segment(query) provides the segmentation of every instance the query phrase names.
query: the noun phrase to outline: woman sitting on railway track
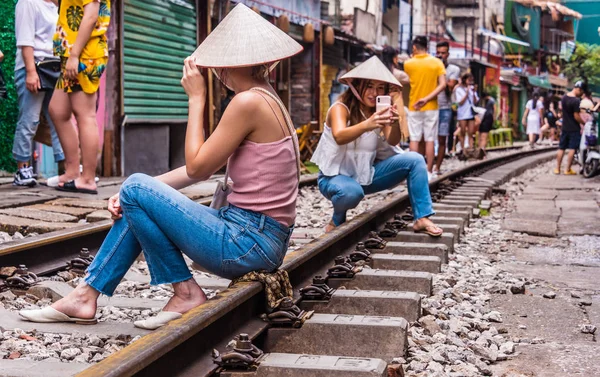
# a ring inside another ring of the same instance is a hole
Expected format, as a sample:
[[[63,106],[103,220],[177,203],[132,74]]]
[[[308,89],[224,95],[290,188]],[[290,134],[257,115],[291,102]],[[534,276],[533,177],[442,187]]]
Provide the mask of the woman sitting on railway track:
[[[182,84],[189,98],[189,114],[185,146],[185,166],[154,178],[141,174],[133,174],[122,185],[120,193],[110,198],[108,208],[116,220],[90,267],[84,282],[68,295],[45,309],[20,311],[22,318],[36,322],[61,322],[94,323],[99,294],[111,295],[142,249],[150,271],[152,284],[173,284],[174,295],[157,316],[135,322],[135,326],[150,329],[159,327],[204,303],[207,299],[201,288],[192,277],[182,253],[214,274],[230,279],[258,270],[274,271],[282,264],[295,221],[299,175],[297,139],[289,115],[267,80],[267,74],[276,62],[302,52],[302,47],[287,35],[242,4],[238,4],[184,63]],[[236,93],[213,134],[206,141],[203,133],[203,116],[206,104],[206,84],[198,66],[212,68],[223,83]],[[177,191],[196,182],[207,179],[226,163],[233,182],[227,205],[218,210],[196,203]]]
[[[377,57],[373,57],[339,78],[342,82],[350,87],[328,111],[321,139],[311,161],[319,166],[318,186],[321,193],[333,203],[334,211],[332,219],[326,228],[327,233],[346,221],[346,212],[358,205],[365,195],[392,188],[407,178],[408,191],[415,219],[413,231],[426,233],[432,236],[440,236],[443,231],[427,218],[434,214],[429,190],[427,169],[424,159],[420,154],[413,152],[403,152],[397,147],[391,147],[399,144],[401,135],[398,112],[394,107],[376,111],[376,97],[390,93],[393,99],[401,94],[401,85]]]

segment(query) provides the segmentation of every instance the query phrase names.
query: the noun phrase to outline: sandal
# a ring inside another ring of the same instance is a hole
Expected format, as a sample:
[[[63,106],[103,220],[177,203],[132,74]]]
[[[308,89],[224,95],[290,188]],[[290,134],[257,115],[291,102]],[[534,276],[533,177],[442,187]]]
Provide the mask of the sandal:
[[[160,311],[156,316],[147,318],[147,319],[134,322],[134,326],[140,328],[150,330],[154,330],[165,325],[170,321],[178,319],[182,317],[182,314],[177,312],[164,311]]]
[[[98,194],[98,190],[93,190],[81,188],[79,188],[75,185],[75,181],[71,180],[63,184],[63,186],[57,186],[56,189],[60,191],[78,193],[92,194],[96,195]]]
[[[415,233],[423,233],[433,237],[440,237],[443,233],[443,229],[433,224],[432,224],[419,229],[413,229]]]
[[[81,318],[71,317],[57,310],[50,306],[41,309],[31,310],[22,310],[17,313],[24,319],[28,321],[39,323],[49,323],[64,322],[89,325],[96,324],[98,319],[94,318],[89,319]]]

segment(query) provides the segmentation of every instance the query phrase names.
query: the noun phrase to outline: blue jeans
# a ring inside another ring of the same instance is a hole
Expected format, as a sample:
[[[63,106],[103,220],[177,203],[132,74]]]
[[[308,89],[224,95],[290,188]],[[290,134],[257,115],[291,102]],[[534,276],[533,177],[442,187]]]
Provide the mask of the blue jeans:
[[[394,187],[405,179],[407,180],[408,192],[415,219],[428,217],[434,214],[429,188],[426,164],[423,156],[415,152],[408,152],[395,155],[385,160],[377,162],[374,166],[375,170],[373,179],[371,184],[367,186],[361,186],[357,181],[350,177],[342,175],[332,176],[325,176],[320,173],[318,179],[319,190],[327,199],[332,201],[334,209],[333,222],[336,226],[346,222],[346,212],[350,209],[355,208],[363,198],[365,194],[370,194]]]
[[[29,161],[32,154],[32,142],[40,122],[40,114],[42,110],[50,127],[53,152],[55,161],[58,162],[65,159],[61,145],[53,123],[49,115],[48,106],[52,97],[53,91],[40,91],[35,94],[29,91],[26,87],[26,68],[15,71],[15,86],[18,97],[19,116],[16,127],[12,153],[15,160],[19,162]]]
[[[184,259],[182,253],[214,274],[230,279],[238,277],[255,270],[273,271],[281,265],[286,252],[293,227],[289,228],[265,215],[230,205],[217,210],[196,203],[169,186],[145,174],[133,174],[123,184],[120,191],[120,202],[124,218],[116,220],[89,268],[85,282],[101,293],[110,296],[142,250],[151,275],[151,284],[175,283],[187,280],[192,277]]]

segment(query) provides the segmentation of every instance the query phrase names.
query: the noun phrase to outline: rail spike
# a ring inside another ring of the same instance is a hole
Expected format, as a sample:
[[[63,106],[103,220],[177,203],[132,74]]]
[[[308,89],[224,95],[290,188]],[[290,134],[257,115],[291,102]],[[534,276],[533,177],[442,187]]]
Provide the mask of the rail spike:
[[[91,255],[88,248],[82,248],[80,252],[79,256],[71,260],[68,264],[68,269],[74,272],[80,273],[84,273],[93,261],[94,257],[95,256]]]
[[[373,231],[371,231],[367,239],[364,243],[365,247],[368,249],[383,249],[386,247],[387,241],[383,240],[378,234],[377,232]]]
[[[264,314],[260,317],[266,322],[273,326],[282,327],[289,327],[300,328],[305,321],[312,316],[314,312],[301,310],[297,305],[295,305],[292,299],[288,297],[284,297],[279,303],[277,307],[269,314]]]
[[[370,251],[366,249],[365,244],[362,242],[358,242],[356,246],[356,248],[354,252],[350,253],[349,258],[352,262],[367,261],[371,260],[370,259],[371,252]]]
[[[335,289],[329,287],[325,278],[319,275],[318,275],[313,278],[312,284],[306,287],[300,289],[299,291],[303,300],[329,300],[335,290]]]

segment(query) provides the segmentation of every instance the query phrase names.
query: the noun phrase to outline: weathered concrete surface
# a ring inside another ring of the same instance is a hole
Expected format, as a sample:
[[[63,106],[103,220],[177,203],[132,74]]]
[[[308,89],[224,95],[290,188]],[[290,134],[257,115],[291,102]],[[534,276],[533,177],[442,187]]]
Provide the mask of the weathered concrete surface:
[[[92,209],[86,208],[70,207],[57,205],[39,204],[29,206],[25,208],[35,209],[43,211],[53,212],[65,214],[77,217],[79,219],[83,219],[89,213],[93,211]]]
[[[22,206],[29,204],[42,203],[57,198],[53,195],[47,195],[38,193],[30,192],[29,193],[28,189],[17,188],[11,185],[7,185],[0,188],[0,208],[6,208]]]
[[[436,214],[430,218],[434,221],[438,217],[460,218],[464,220],[465,222],[465,226],[469,226],[470,222],[471,210],[467,211],[462,211],[442,210],[436,210]]]
[[[433,237],[427,234],[420,233],[416,233],[412,231],[401,231],[394,239],[390,239],[389,241],[404,242],[415,242],[431,244],[442,244],[447,246],[450,252],[453,252],[454,248],[455,236],[451,233],[442,233],[442,235],[438,237]]]
[[[355,315],[347,315],[315,313],[310,319],[306,320],[301,329],[275,328],[270,328],[266,337],[264,350],[268,352],[299,353],[322,355],[335,355],[357,357],[378,357],[389,363],[395,357],[404,356],[408,345],[407,338],[408,323],[405,319],[397,317],[382,317]]]
[[[220,373],[221,377],[315,377],[345,377],[349,376],[364,377],[383,377],[388,376],[387,371],[387,363],[381,359],[358,357],[357,358],[334,356],[298,354],[270,353],[265,356],[261,361],[259,366],[255,373],[249,374],[246,372],[228,372]]]
[[[364,290],[338,289],[334,293],[329,301],[304,300],[300,302],[300,307],[305,310],[314,310],[319,313],[359,315],[401,317],[410,322],[416,321],[421,316],[421,296],[414,292]]]
[[[340,284],[349,289],[386,290],[394,290],[414,292],[425,295],[430,295],[432,287],[432,274],[426,272],[412,271],[386,270],[370,269],[365,269],[357,274],[351,280],[332,278],[329,279],[329,285],[334,288],[338,288]]]
[[[45,222],[18,217],[4,215],[0,214],[0,231],[11,233],[20,232],[23,234],[34,233],[46,233],[57,230],[78,226],[78,224],[76,223],[54,222],[56,223]]]
[[[383,250],[379,250],[378,252],[385,253],[389,253],[405,255],[411,255],[434,256],[439,257],[443,264],[448,262],[448,252],[449,250],[447,246],[442,244],[430,244],[414,242],[388,242],[386,246]]]
[[[420,271],[434,273],[439,273],[441,269],[441,259],[436,256],[406,255],[399,255],[391,253],[385,254],[375,253],[371,255],[371,260],[370,264],[372,268],[379,269],[401,270],[410,271]]]
[[[107,220],[110,220],[112,216],[108,210],[96,210],[86,216],[86,221],[90,223],[95,222]]]
[[[107,209],[108,204],[106,200],[100,199],[91,199],[67,198],[60,198],[46,203],[46,204],[63,206],[76,207],[89,208],[101,210],[99,209]]]
[[[133,323],[111,322],[100,322],[94,325],[82,325],[71,323],[38,323],[26,321],[21,319],[17,312],[9,311],[4,309],[0,309],[0,328],[4,331],[13,331],[16,327],[26,331],[31,331],[36,330],[40,332],[63,333],[78,333],[93,334],[103,336],[109,336],[128,335],[134,337],[138,335],[146,335],[151,331],[141,329],[134,327]]]
[[[74,222],[79,221],[77,217],[66,214],[44,211],[25,207],[23,208],[8,208],[0,210],[0,214],[9,216],[13,216],[47,222],[52,222],[56,223],[65,222]]]
[[[558,227],[556,222],[551,221],[539,220],[535,220],[528,218],[515,218],[511,217],[505,219],[503,225],[503,229],[511,230],[517,232],[522,232],[527,233],[533,235],[553,237],[556,236]]]
[[[90,364],[73,362],[71,363],[45,360],[41,361],[0,359],[0,375],[4,377],[66,377],[75,375],[87,368]]]

